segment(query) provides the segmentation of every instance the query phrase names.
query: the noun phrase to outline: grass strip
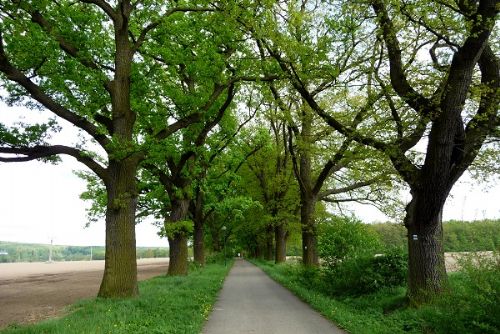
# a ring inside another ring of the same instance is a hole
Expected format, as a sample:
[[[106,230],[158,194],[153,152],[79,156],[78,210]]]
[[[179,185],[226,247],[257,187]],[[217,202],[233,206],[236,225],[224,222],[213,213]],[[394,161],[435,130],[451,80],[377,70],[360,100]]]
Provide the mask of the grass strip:
[[[334,322],[340,327],[350,333],[367,333],[374,334],[397,333],[422,333],[422,327],[415,315],[416,310],[408,309],[403,313],[399,312],[387,315],[387,309],[399,303],[404,298],[405,288],[400,288],[364,296],[360,298],[352,298],[336,299],[304,286],[301,279],[298,265],[288,264],[275,265],[274,263],[257,260],[253,262],[277,282],[281,284],[324,316]]]
[[[140,297],[129,299],[97,299],[80,301],[69,308],[70,314],[59,319],[54,319],[27,326],[12,325],[1,331],[0,334],[44,333],[72,334],[105,333],[146,333],[150,334],[161,333],[199,333],[212,308],[225,277],[230,270],[232,262],[226,266],[219,264],[210,264],[201,269],[196,269],[187,276],[170,277],[166,276],[159,276],[139,283],[140,291]]]
[[[300,265],[294,264],[278,264],[258,260],[253,262],[266,272],[270,277],[287,288],[322,314],[350,333],[357,334],[427,333],[438,334],[459,333],[476,334],[500,334],[500,320],[498,316],[500,309],[500,279],[498,262],[491,262],[478,268],[477,265],[470,267],[468,271],[449,275],[450,291],[442,295],[433,302],[418,308],[406,307],[404,301],[407,288],[386,288],[374,293],[355,296],[332,296],[322,293],[318,287],[309,285],[304,277],[304,271]]]

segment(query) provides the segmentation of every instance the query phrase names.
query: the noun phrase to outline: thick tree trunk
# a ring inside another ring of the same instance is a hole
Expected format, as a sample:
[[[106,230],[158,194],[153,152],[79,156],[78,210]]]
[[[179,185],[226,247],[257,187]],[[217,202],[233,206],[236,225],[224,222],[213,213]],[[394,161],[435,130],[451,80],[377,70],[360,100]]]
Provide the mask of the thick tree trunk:
[[[188,260],[187,231],[185,231],[176,227],[175,232],[170,234],[168,237],[169,243],[169,260],[168,275],[174,276],[175,275],[187,275],[188,271]],[[171,215],[166,223],[167,224],[175,224],[184,221],[187,216],[189,205],[189,199],[180,199],[178,200],[172,200],[173,209]]]
[[[270,225],[266,228],[266,246],[265,251],[266,249],[265,256],[265,260],[270,261],[272,261],[274,257],[273,256],[274,247],[273,242],[274,237],[273,232],[273,227],[274,226]]]
[[[317,253],[317,237],[315,221],[314,217],[316,201],[314,197],[310,196],[301,195],[301,214],[302,236],[302,250],[303,256],[302,260],[305,267],[319,266],[319,261]]]
[[[437,295],[446,290],[448,283],[445,264],[443,245],[442,213],[442,206],[440,211],[429,219],[427,214],[419,212],[418,207],[428,207],[425,202],[429,200],[424,197],[415,194],[412,201],[408,206],[405,222],[408,232],[408,250],[409,254],[408,281],[408,296],[411,304],[416,306],[430,301]]]
[[[194,261],[201,266],[205,265],[204,237],[204,233],[203,208],[203,194],[200,192],[198,192],[195,203],[194,208],[194,213],[193,217],[194,223],[193,247],[194,253]]]
[[[202,266],[206,265],[205,264],[205,260],[204,237],[204,230],[203,221],[195,218],[194,223],[194,243],[193,247],[194,253],[194,261],[198,264]]]
[[[285,227],[285,223],[284,223],[277,225],[275,228],[275,263],[281,263],[286,261],[286,235],[287,235]]]
[[[122,162],[111,161],[109,169],[110,180],[107,185],[107,189],[108,203],[106,215],[106,233],[105,266],[103,278],[99,290],[98,296],[107,298],[112,297],[130,297],[138,294],[137,277],[136,249],[135,230],[135,217],[137,198],[137,194],[135,177],[137,168],[136,163],[120,161]]]
[[[173,238],[168,237],[169,243],[169,254],[170,258],[169,260],[168,275],[172,276],[179,275],[187,275],[188,271],[188,255],[187,236],[182,233],[176,233]]]
[[[253,257],[257,258],[261,258],[263,257],[263,253],[262,248],[260,245],[257,245],[255,248],[254,252],[255,256]]]

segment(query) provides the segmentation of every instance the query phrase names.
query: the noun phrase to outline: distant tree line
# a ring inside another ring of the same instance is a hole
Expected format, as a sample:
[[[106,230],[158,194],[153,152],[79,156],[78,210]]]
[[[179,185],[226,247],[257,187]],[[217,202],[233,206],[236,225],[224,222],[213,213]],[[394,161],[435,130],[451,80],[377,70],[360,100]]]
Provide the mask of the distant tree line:
[[[444,235],[443,243],[445,252],[485,251],[491,251],[500,249],[500,219],[495,220],[465,221],[458,221],[454,220],[448,221],[443,223]],[[406,236],[407,232],[404,226],[397,224],[385,223],[369,225],[379,236],[384,245],[394,247],[405,248],[407,241]]]
[[[17,262],[41,262],[49,260],[49,252],[50,246],[41,244],[27,244],[7,242],[0,241],[0,263]],[[91,246],[66,246],[54,245],[52,248],[52,261],[79,261],[91,259]],[[168,248],[158,248],[140,247],[136,249],[137,258],[151,258],[168,257]],[[101,246],[92,246],[92,260],[104,260],[105,254],[105,247]]]

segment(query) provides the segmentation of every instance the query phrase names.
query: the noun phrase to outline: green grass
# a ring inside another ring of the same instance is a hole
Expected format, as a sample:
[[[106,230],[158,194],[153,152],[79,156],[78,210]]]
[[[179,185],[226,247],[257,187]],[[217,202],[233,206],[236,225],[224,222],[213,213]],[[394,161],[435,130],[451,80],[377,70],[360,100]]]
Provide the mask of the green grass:
[[[1,334],[44,333],[76,334],[103,333],[146,333],[150,334],[159,333],[199,333],[212,308],[225,277],[231,266],[216,264],[211,264],[202,269],[196,269],[187,276],[181,277],[175,277],[159,276],[146,281],[140,282],[140,296],[132,299],[100,299],[81,301],[70,307],[68,315],[62,318],[45,321],[41,323],[29,326],[21,326],[13,325],[0,332]]]
[[[356,334],[401,333],[482,333],[500,333],[500,322],[495,314],[500,309],[499,280],[499,266],[481,271],[475,270],[477,278],[472,277],[466,273],[462,273],[450,275],[450,293],[438,299],[433,303],[417,309],[406,307],[405,299],[406,289],[402,287],[382,290],[375,293],[348,297],[329,296],[321,292],[319,288],[306,283],[304,276],[304,272],[299,265],[287,264],[276,265],[270,262],[256,261],[254,263],[264,270],[268,275],[291,291],[325,316],[350,333]]]

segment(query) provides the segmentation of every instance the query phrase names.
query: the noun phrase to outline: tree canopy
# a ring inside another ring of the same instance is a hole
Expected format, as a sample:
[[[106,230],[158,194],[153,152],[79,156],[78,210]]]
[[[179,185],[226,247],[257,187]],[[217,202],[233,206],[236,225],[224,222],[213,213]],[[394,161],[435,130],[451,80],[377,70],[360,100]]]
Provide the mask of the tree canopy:
[[[205,244],[214,252],[228,242],[233,248],[280,262],[286,261],[286,243],[301,241],[303,265],[319,266],[317,246],[318,224],[347,202],[369,203],[399,219],[407,228],[409,259],[409,297],[415,306],[446,290],[443,248],[442,208],[452,188],[465,171],[471,168],[478,178],[498,173],[499,103],[500,69],[496,23],[499,6],[498,0],[462,1],[279,1],[132,1],[128,0],[28,1],[14,0],[0,3],[0,68],[3,100],[12,105],[49,110],[53,115],[39,124],[0,124],[0,162],[19,162],[37,159],[57,164],[59,155],[71,155],[92,171],[80,173],[89,185],[82,198],[93,200],[90,215],[106,217],[106,268],[99,296],[109,297],[136,295],[135,224],[141,217],[153,216],[170,245],[170,275],[188,273],[188,239],[193,238],[195,262],[205,264]],[[60,118],[80,130],[81,138],[73,143],[55,143],[50,136],[60,129]],[[404,206],[398,197],[400,188],[410,189],[411,201]]]

